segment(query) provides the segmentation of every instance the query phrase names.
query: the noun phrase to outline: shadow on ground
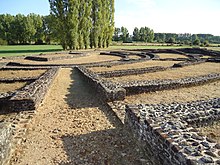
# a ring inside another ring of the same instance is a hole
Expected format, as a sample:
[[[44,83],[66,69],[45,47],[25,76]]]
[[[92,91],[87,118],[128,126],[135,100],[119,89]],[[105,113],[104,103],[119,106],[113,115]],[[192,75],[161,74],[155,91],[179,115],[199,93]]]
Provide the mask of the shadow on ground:
[[[120,126],[121,128],[122,124],[121,120],[117,117],[113,111],[111,111],[105,102],[101,101],[101,99],[96,91],[88,85],[88,83],[84,81],[84,80],[79,74],[77,70],[73,68],[71,72],[71,78],[72,82],[68,90],[69,90],[69,92],[66,96],[66,99],[65,99],[70,108],[74,110],[74,109],[89,108],[97,108],[102,111],[111,123],[111,125],[112,123],[115,127]]]
[[[68,156],[68,163],[60,163],[60,165],[74,164],[78,164],[85,165],[83,164],[104,165],[133,165],[152,164],[148,158],[144,157],[142,153],[139,150],[136,144],[129,134],[122,128],[115,128],[117,129],[112,129],[94,132],[87,134],[76,136],[67,135],[69,136],[63,136],[62,139],[65,151]]]
[[[71,74],[71,78],[72,82],[69,88],[69,92],[66,96],[66,101],[72,110],[76,110],[82,108],[89,108],[93,107],[98,109],[103,112],[109,121],[114,127],[113,129],[108,129],[97,131],[92,132],[87,134],[76,135],[66,135],[61,137],[63,142],[63,146],[69,161],[68,163],[60,163],[60,165],[73,164],[78,164],[111,165],[129,165],[133,164],[137,165],[142,164],[152,164],[149,159],[145,158],[138,148],[135,141],[131,135],[124,127],[119,118],[115,115],[113,111],[106,106],[106,103],[102,102],[95,90],[90,87],[80,76],[76,69],[72,69]]]

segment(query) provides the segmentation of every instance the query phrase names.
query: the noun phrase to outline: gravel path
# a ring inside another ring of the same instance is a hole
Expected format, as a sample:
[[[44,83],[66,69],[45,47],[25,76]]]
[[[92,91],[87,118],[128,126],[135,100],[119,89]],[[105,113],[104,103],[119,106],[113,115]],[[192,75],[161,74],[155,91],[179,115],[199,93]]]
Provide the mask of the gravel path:
[[[24,165],[42,165],[57,164],[61,165],[68,164],[80,164],[84,165],[89,164],[106,165],[141,164],[152,164],[138,149],[130,135],[123,126],[118,118],[114,116],[112,112],[107,110],[104,104],[100,103],[98,99],[91,89],[88,88],[81,80],[75,70],[67,69],[62,69],[55,80],[46,97],[42,105],[38,109],[29,127],[27,135],[24,140],[24,141],[17,149],[12,159],[11,164]]]

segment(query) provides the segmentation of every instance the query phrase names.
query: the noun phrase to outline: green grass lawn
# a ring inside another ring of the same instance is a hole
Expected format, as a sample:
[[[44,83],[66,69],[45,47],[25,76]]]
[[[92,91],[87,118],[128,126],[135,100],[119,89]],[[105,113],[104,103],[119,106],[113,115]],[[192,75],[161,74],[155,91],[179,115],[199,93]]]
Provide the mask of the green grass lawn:
[[[9,46],[0,46],[0,57],[14,56],[18,56],[34,54],[46,53],[51,52],[62,51],[62,47],[59,45],[11,45]]]
[[[36,54],[45,53],[62,51],[63,50],[61,46],[59,45],[12,45],[10,46],[0,46],[0,57],[14,56],[18,56]],[[150,45],[113,45],[106,49],[103,50],[125,49],[165,49],[190,48],[190,46],[168,46]],[[220,51],[220,47],[206,47],[209,49],[216,50]]]

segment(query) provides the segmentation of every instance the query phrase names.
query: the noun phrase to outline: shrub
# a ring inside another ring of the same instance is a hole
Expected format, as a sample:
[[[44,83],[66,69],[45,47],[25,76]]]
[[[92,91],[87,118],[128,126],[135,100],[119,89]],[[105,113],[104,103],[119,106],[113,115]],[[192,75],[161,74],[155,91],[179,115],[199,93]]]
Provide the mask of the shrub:
[[[2,39],[1,37],[0,39],[0,45],[7,45],[7,41]]]

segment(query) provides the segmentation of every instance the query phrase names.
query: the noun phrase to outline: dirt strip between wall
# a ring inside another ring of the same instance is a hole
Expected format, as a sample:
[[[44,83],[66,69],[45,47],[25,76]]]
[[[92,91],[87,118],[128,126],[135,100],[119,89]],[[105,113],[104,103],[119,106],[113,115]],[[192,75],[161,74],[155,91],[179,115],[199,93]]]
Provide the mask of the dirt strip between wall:
[[[88,164],[107,165],[140,164],[152,164],[152,162],[145,156],[141,152],[130,134],[126,131],[118,118],[107,108],[105,104],[99,101],[97,96],[92,89],[89,88],[87,84],[83,82],[77,72],[73,69],[61,69],[59,73],[46,96],[46,98],[38,109],[28,129],[28,132],[21,145],[19,145],[11,161],[11,164],[24,165],[29,164],[27,165],[45,164],[49,165],[56,164],[62,165],[67,164],[80,164],[84,165]]]

